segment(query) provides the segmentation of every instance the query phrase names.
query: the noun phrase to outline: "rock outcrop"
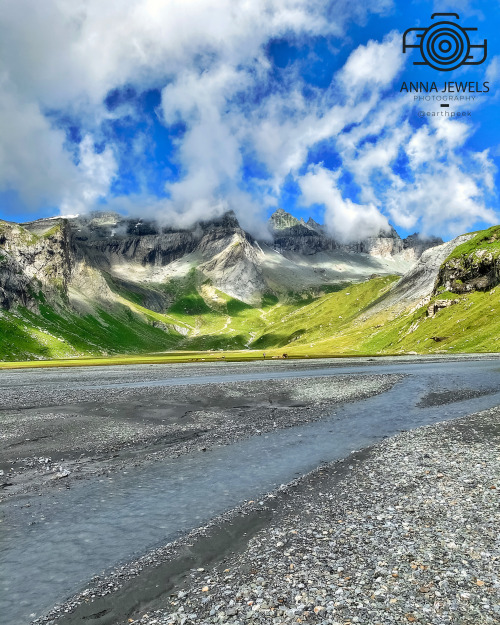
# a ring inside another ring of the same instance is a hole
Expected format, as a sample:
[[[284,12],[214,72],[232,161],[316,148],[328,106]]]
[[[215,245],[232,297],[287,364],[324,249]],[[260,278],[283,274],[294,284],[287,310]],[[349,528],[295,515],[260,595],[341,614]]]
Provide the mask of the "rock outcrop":
[[[448,299],[446,300],[436,300],[430,303],[427,310],[427,316],[431,318],[435,317],[436,314],[441,310],[452,306],[457,304],[461,301],[457,299]]]
[[[41,291],[56,300],[64,299],[71,276],[70,234],[67,223],[61,220],[42,225],[39,221],[23,225],[0,221],[0,307],[9,308],[17,303],[36,310]],[[46,222],[50,220],[40,220]]]
[[[500,284],[500,256],[483,248],[456,258],[448,259],[441,267],[438,275],[437,288],[442,287],[446,290],[459,294],[477,291],[486,291],[491,289]]]
[[[37,310],[37,305],[36,294],[32,286],[31,281],[23,272],[21,267],[10,254],[0,248],[0,309],[9,310],[17,305],[20,305],[32,310]]]

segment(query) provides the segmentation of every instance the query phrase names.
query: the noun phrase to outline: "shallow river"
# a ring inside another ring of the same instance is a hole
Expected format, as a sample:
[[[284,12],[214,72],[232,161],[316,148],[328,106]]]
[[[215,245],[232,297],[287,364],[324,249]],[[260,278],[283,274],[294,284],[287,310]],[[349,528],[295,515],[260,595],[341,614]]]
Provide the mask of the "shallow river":
[[[216,382],[350,374],[393,373],[410,374],[385,394],[337,407],[332,415],[322,421],[258,436],[200,454],[185,456],[144,468],[134,468],[107,478],[41,497],[29,496],[15,508],[6,505],[0,526],[0,618],[2,625],[23,625],[86,586],[92,576],[136,557],[175,538],[186,531],[202,525],[215,516],[247,499],[251,499],[317,467],[321,462],[334,460],[400,431],[461,416],[500,404],[500,364],[498,360],[379,365],[320,367],[301,363],[292,370],[279,371],[273,368],[244,373],[246,366],[233,367],[227,375],[208,375],[111,383],[104,374],[102,386],[97,383],[103,371],[95,370],[93,382],[87,369],[86,387],[105,388]],[[11,384],[44,384],[45,376],[29,372],[9,373]],[[480,397],[436,405],[434,399],[450,402],[453,393],[465,391],[490,391]],[[74,388],[79,388],[79,371],[65,373],[65,382]]]

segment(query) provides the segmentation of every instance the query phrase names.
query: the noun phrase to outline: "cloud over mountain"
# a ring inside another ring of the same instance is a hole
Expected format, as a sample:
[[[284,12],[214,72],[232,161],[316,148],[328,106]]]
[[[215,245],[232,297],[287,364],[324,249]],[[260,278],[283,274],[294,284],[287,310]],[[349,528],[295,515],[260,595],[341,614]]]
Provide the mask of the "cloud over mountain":
[[[187,225],[233,208],[244,227],[262,235],[267,209],[281,204],[287,185],[294,185],[297,205],[322,204],[327,225],[343,239],[374,231],[389,220],[402,227],[454,234],[480,220],[493,222],[497,217],[488,203],[494,188],[495,167],[489,152],[468,146],[473,127],[455,120],[415,124],[411,119],[415,105],[393,88],[406,60],[400,49],[400,31],[392,29],[383,36],[354,41],[350,32],[351,24],[365,24],[376,15],[389,15],[392,1],[302,0],[121,0],[109,4],[93,0],[22,0],[3,5],[0,20],[0,137],[0,202],[7,191],[16,194],[20,205],[37,211],[46,206],[59,207],[62,212],[81,212],[105,205],[124,211],[158,217],[161,221]],[[449,209],[436,209],[444,201],[442,180],[454,191],[447,195]],[[320,58],[330,66],[323,77]],[[148,104],[148,94],[157,94],[155,102]]]

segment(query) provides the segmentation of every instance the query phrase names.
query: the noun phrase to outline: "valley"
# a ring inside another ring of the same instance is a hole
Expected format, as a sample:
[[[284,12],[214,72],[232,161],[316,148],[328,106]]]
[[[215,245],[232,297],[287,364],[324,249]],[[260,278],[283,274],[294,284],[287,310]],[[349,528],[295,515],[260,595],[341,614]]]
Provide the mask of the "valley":
[[[355,532],[364,537],[371,526],[359,508],[358,487],[378,518],[398,494],[398,485],[390,481],[394,469],[400,484],[412,484],[424,461],[430,474],[443,457],[456,473],[451,491],[460,493],[458,513],[471,515],[461,483],[474,478],[472,465],[463,476],[449,450],[455,445],[479,462],[481,451],[497,435],[500,269],[500,226],[445,242],[413,236],[402,240],[394,230],[355,244],[341,245],[314,221],[303,222],[279,210],[270,220],[268,239],[259,241],[241,229],[232,213],[186,231],[103,213],[22,224],[0,222],[0,388],[2,530],[7,538],[0,547],[3,567],[1,612],[8,625],[23,623],[75,625],[92,620],[96,625],[185,623],[184,605],[203,614],[203,622],[217,622],[224,597],[208,613],[195,585],[207,566],[212,572],[203,579],[208,593],[216,567],[231,562],[243,581],[256,544],[262,544],[277,568],[283,562],[262,536],[268,531],[281,536],[290,522],[313,534],[346,505],[358,516]],[[385,499],[371,501],[374,484],[365,485],[364,467],[379,478]],[[285,619],[313,608],[282,606],[275,596],[272,607]],[[460,432],[481,438],[478,448],[468,448]],[[320,514],[311,528],[301,514],[302,508]],[[245,605],[232,599],[226,616],[244,612]],[[350,550],[357,563],[347,563],[359,571],[366,554]],[[415,606],[410,578],[401,593]],[[493,450],[483,467],[493,481]],[[491,496],[482,498],[485,519],[492,511]],[[465,417],[462,431],[443,423]],[[451,533],[455,526],[442,522],[436,532]],[[431,438],[435,447],[432,457],[422,452]],[[404,534],[386,548],[401,550]],[[329,610],[340,610],[340,602],[328,599]],[[489,549],[489,533],[477,538]],[[426,492],[427,500],[438,506],[433,493]],[[238,586],[235,597],[248,590]]]
[[[99,213],[83,218],[42,220],[22,225],[0,223],[0,352],[3,362],[96,358],[109,359],[121,357],[132,363],[136,357],[172,360],[209,359],[277,357],[304,357],[420,353],[483,352],[500,350],[499,296],[498,227],[459,237],[445,244],[435,239],[420,240],[416,235],[402,241],[394,230],[358,244],[342,245],[331,239],[323,228],[311,220],[306,223],[278,210],[269,222],[271,240],[258,241],[241,229],[233,214],[225,214],[219,221],[207,222],[189,230],[177,230],[121,218],[115,214]]]
[[[500,123],[498,119],[498,14],[488,2],[309,0],[17,0],[0,2],[0,625],[500,625],[500,209]]]

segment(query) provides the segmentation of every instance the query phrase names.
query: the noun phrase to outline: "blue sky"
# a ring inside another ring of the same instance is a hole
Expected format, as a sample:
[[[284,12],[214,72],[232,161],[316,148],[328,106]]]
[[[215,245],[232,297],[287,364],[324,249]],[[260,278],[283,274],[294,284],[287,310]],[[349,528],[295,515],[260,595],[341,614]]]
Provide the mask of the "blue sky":
[[[262,236],[269,214],[279,206],[296,215],[326,223],[333,235],[345,241],[373,234],[392,223],[402,235],[416,231],[448,237],[499,222],[497,197],[500,124],[497,113],[500,66],[498,46],[499,2],[356,0],[119,0],[113,3],[69,1],[0,0],[0,218],[17,221],[105,208],[186,226],[233,208],[243,226]],[[489,40],[486,63],[445,72],[413,64],[420,52],[402,55],[401,34],[409,27],[428,27],[433,12],[458,12],[461,26],[479,28],[470,39]],[[402,82],[435,81],[441,91],[444,81],[489,82],[490,91],[470,103],[450,103],[449,112],[471,111],[465,118],[419,117],[419,113],[443,111],[438,102],[414,103],[413,94],[399,93]]]

